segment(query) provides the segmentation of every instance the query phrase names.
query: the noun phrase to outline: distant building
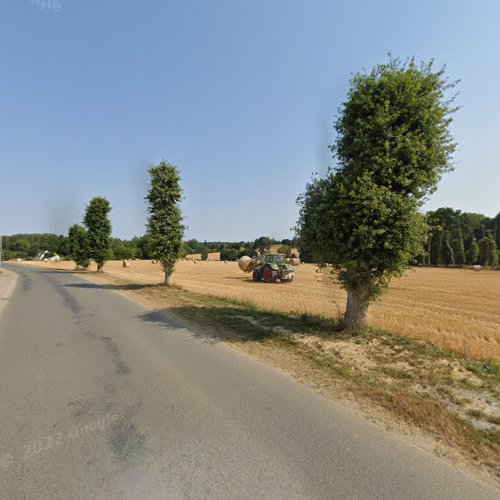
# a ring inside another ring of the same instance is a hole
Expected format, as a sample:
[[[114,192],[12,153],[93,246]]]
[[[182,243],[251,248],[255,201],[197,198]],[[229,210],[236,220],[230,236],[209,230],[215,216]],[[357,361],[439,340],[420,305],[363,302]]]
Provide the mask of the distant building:
[[[35,258],[35,260],[44,261],[55,262],[59,262],[61,259],[59,255],[53,252],[47,251],[42,251],[44,252],[39,252]],[[47,256],[50,255],[50,257]]]

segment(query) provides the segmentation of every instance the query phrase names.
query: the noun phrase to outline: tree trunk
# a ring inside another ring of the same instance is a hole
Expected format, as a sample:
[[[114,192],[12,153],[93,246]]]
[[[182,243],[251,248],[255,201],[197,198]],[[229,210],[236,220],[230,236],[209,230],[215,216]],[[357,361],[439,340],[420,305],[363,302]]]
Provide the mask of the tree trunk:
[[[165,271],[165,285],[170,286],[172,283],[172,273],[169,269],[169,271]]]
[[[368,295],[366,287],[359,287],[359,288],[348,290],[347,304],[344,319],[346,328],[355,330],[366,327],[368,323],[368,310],[369,304]]]

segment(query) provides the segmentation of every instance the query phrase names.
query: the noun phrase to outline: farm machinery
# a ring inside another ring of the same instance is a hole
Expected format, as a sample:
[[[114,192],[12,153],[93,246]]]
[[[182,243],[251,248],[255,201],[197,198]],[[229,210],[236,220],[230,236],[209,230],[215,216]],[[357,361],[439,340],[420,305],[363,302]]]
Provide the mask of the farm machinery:
[[[263,255],[258,255],[253,258],[246,256],[241,257],[238,262],[239,267],[243,272],[252,273],[252,277],[254,281],[262,281],[270,283],[274,283],[279,280],[284,283],[293,281],[294,275],[294,271],[292,266],[300,264],[298,259],[287,259],[284,254],[267,254]]]

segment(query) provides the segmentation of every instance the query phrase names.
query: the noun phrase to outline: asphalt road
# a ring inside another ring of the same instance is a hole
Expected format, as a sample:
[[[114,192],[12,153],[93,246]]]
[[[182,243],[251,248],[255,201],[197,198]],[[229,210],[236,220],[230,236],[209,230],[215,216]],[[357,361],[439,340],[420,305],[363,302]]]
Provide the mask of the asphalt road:
[[[271,368],[259,364],[225,346],[196,335],[171,320],[127,300],[107,288],[94,285],[72,274],[14,266],[8,268],[20,274],[17,286],[0,318],[0,498],[27,498],[278,498],[477,499],[498,497],[498,492],[428,453],[383,430]]]

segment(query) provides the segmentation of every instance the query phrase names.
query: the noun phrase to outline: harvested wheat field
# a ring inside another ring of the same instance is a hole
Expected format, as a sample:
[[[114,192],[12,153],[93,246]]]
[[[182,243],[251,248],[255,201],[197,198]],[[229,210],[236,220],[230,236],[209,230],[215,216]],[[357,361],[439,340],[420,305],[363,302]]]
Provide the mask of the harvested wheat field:
[[[479,272],[467,269],[418,268],[408,271],[404,278],[393,280],[388,292],[370,308],[370,325],[433,343],[451,349],[471,358],[500,360],[500,272],[483,270]],[[253,282],[250,276],[241,272],[235,262],[203,262],[182,261],[177,264],[173,282],[187,291],[232,299],[275,311],[306,313],[336,318],[343,312],[346,295],[325,271],[319,273],[316,265],[302,264],[295,269],[296,273],[294,282],[288,284]],[[159,265],[148,261],[132,261],[129,268],[122,268],[121,260],[106,263],[105,273],[139,283],[161,283],[162,275]],[[41,263],[37,265],[70,268],[74,267],[72,263]]]

